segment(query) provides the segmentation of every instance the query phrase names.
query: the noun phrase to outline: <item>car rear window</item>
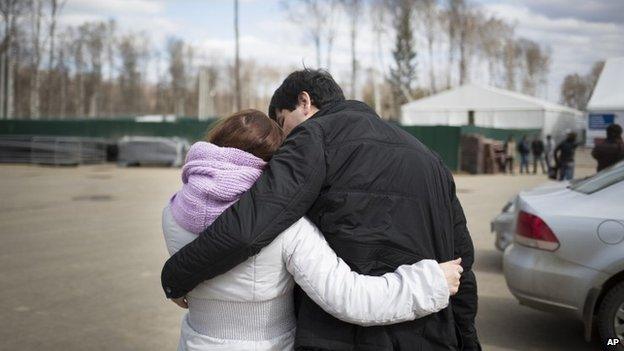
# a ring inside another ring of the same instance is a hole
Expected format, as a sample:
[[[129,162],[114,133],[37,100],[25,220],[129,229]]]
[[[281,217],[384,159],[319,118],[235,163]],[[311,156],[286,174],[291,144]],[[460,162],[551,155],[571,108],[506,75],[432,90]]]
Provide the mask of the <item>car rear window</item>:
[[[575,191],[587,194],[590,194],[598,191],[624,180],[624,161],[622,161],[606,169],[605,169],[593,176],[577,182],[570,185],[569,188]]]

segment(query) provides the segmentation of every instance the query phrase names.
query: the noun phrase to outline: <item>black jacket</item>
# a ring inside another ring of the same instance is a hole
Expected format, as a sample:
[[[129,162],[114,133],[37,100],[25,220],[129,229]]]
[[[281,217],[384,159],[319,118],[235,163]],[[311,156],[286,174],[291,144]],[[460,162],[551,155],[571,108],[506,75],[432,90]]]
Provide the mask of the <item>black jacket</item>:
[[[531,144],[531,150],[533,155],[536,156],[540,156],[543,154],[544,150],[544,144],[541,140],[537,139],[538,140],[533,140]]]
[[[325,108],[293,130],[256,184],[195,240],[169,259],[162,272],[162,283],[168,297],[181,297],[202,281],[223,273],[255,254],[302,216],[306,215],[320,228],[332,248],[357,272],[378,275],[395,270],[400,264],[410,264],[425,258],[445,261],[461,256],[464,269],[459,293],[452,298],[449,308],[415,321],[380,327],[360,327],[337,320],[319,308],[299,289],[296,294],[298,319],[296,349],[335,350],[431,350],[480,349],[475,327],[477,304],[476,280],[472,270],[474,251],[461,206],[456,196],[452,175],[439,158],[415,138],[399,128],[383,121],[365,104],[355,101],[344,101]]]
[[[618,140],[607,140],[600,144],[597,144],[592,151],[592,156],[596,159],[598,164],[597,169],[598,172],[624,159],[624,142],[620,139]]]
[[[554,156],[556,163],[560,165],[570,162],[574,162],[575,150],[581,143],[576,143],[568,140],[564,140],[556,147],[554,152]]]

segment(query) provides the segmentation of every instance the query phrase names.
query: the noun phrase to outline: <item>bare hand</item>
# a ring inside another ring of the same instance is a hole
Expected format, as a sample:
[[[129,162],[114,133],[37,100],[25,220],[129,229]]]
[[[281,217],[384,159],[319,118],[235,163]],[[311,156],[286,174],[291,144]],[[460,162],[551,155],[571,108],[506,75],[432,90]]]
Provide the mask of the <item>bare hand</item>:
[[[184,309],[188,309],[188,303],[185,296],[177,298],[172,298],[171,301],[180,307]]]
[[[455,295],[458,291],[460,284],[461,273],[463,273],[463,269],[460,264],[462,259],[460,258],[454,260],[441,263],[438,264],[444,273],[447,283],[450,296]]]

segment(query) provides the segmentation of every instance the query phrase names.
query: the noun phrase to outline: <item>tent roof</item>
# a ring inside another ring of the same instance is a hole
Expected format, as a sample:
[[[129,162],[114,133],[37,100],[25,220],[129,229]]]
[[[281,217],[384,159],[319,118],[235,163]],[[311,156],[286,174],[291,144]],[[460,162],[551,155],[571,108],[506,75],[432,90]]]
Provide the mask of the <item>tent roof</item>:
[[[620,57],[616,58],[610,58],[606,60],[605,65],[601,73],[593,93],[587,107],[588,110],[624,110],[624,57]]]
[[[470,83],[421,99],[413,101],[403,105],[403,109],[407,111],[451,111],[472,110],[479,111],[506,110],[529,111],[561,111],[581,115],[582,112],[568,107],[556,104],[534,97],[494,87]]]

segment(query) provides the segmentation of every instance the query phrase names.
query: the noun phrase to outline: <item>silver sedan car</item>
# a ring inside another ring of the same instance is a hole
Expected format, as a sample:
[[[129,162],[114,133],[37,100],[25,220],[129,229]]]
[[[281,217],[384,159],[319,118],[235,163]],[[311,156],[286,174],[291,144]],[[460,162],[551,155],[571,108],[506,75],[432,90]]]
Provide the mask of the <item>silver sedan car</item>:
[[[495,234],[495,246],[498,250],[503,251],[513,242],[514,230],[513,226],[515,214],[515,197],[514,197],[504,205],[500,213],[490,223],[491,232]]]
[[[595,325],[605,349],[624,350],[624,269],[624,161],[591,177],[562,186],[543,187],[537,190],[520,193],[515,200],[514,241],[504,252],[503,265],[506,282],[511,292],[522,304],[538,309],[563,313],[582,320],[585,325],[585,338],[590,340]]]

